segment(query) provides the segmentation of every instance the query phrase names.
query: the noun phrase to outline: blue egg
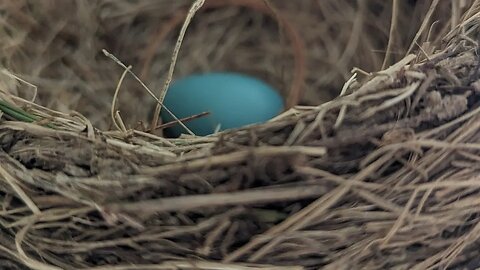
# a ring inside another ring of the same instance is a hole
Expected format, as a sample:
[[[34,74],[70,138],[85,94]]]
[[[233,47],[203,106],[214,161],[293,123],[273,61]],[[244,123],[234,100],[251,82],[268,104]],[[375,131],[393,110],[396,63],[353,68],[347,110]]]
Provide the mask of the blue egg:
[[[206,112],[211,114],[184,123],[197,136],[204,136],[214,133],[216,129],[223,130],[237,128],[252,124],[265,122],[281,113],[284,107],[283,100],[276,90],[261,80],[245,75],[233,73],[207,73],[188,76],[173,83],[169,88],[163,104],[174,113],[177,118],[184,118]],[[166,131],[173,137],[177,137],[182,133],[187,133],[184,128],[177,124]],[[163,109],[160,117],[164,123],[173,121],[172,117]]]

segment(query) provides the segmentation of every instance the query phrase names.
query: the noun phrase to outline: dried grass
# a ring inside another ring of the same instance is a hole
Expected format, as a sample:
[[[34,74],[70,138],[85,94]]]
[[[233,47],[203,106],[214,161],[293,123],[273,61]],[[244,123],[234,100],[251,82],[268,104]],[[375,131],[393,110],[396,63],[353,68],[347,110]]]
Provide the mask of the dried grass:
[[[164,24],[178,9],[182,15],[185,6],[183,1],[24,1],[1,2],[1,9],[9,11],[0,28],[7,37],[2,41],[2,64],[39,89],[37,100],[31,85],[17,84],[16,78],[5,72],[1,81],[0,98],[6,107],[0,125],[0,264],[4,269],[456,269],[479,267],[477,243],[480,237],[479,200],[480,79],[477,36],[480,34],[479,1],[431,1],[425,6],[429,26],[434,19],[452,9],[449,22],[438,23],[440,30],[423,26],[421,19],[412,34],[423,47],[417,53],[404,56],[411,43],[407,41],[408,33],[399,33],[394,42],[405,45],[400,58],[394,51],[395,46],[368,37],[379,32],[361,30],[366,25],[388,35],[391,20],[400,28],[409,20],[402,11],[405,7],[398,6],[398,16],[378,27],[370,12],[381,10],[370,6],[384,1],[358,1],[358,10],[347,1],[271,1],[277,11],[272,14],[287,14],[292,25],[303,25],[306,57],[309,66],[304,83],[307,98],[340,73],[342,81],[356,60],[364,70],[384,64],[383,58],[371,54],[371,48],[382,43],[396,64],[367,76],[359,72],[344,87],[340,97],[313,107],[295,106],[269,123],[204,137],[184,136],[181,139],[166,139],[131,127],[131,121],[140,119],[149,97],[134,79],[123,84],[128,90],[120,94],[118,130],[98,129],[108,123],[111,99],[122,70],[95,49],[103,46],[128,63],[141,63],[146,41],[159,36],[163,47],[141,74],[145,81],[165,73],[176,36],[145,27],[156,21],[173,29],[184,20]],[[198,15],[184,39],[181,52],[192,61],[177,61],[178,76],[193,71],[230,67],[264,76],[278,85],[291,85],[293,71],[275,71],[277,59],[296,61],[287,56],[290,46],[279,43],[279,34],[258,32],[269,26],[262,14],[253,15],[236,6]],[[318,32],[318,19],[312,19],[322,13],[326,22],[356,18],[345,51],[339,49],[343,43],[332,37],[346,34],[323,25]],[[62,113],[78,105],[88,117],[79,113]],[[338,69],[318,64],[334,58]],[[312,45],[330,41],[324,52]],[[69,4],[75,5],[76,13],[65,12]],[[151,84],[150,89],[159,89],[163,81]],[[232,24],[232,16],[243,14]],[[235,46],[239,55],[228,52]],[[415,7],[421,11],[425,1]]]
[[[316,105],[332,99],[350,75],[351,67],[358,67],[369,72],[380,70],[383,63],[388,40],[394,41],[389,48],[388,65],[402,59],[429,8],[429,1],[420,1],[413,7],[405,1],[399,1],[395,27],[389,40],[392,2],[381,0],[329,0],[325,1],[311,0],[291,1],[271,0],[272,5],[284,19],[278,23],[278,16],[258,6],[262,1],[241,0],[206,2],[213,7],[196,15],[190,26],[178,57],[174,78],[199,71],[228,70],[244,72],[265,79],[287,96],[292,88],[298,88],[305,93],[300,105]],[[40,3],[30,0],[0,2],[0,9],[4,11],[0,29],[3,37],[0,42],[2,50],[1,61],[3,66],[40,89],[36,102],[49,108],[68,113],[73,109],[82,113],[97,127],[106,129],[112,124],[108,114],[113,94],[121,71],[100,50],[106,49],[132,68],[157,95],[164,84],[176,39],[191,0],[134,1],[112,0],[75,1],[45,0]],[[133,79],[127,78],[119,102],[120,111],[128,127],[136,127],[138,121],[150,121],[149,113],[153,112],[155,103]],[[450,17],[451,4],[456,12],[452,22],[464,11],[468,2],[463,1],[441,1],[429,22],[440,20],[433,28],[429,40],[425,32],[419,37],[418,44],[437,41],[452,26],[444,17]],[[33,97],[31,87],[2,87],[29,100]],[[299,41],[295,36],[292,29],[297,29]]]

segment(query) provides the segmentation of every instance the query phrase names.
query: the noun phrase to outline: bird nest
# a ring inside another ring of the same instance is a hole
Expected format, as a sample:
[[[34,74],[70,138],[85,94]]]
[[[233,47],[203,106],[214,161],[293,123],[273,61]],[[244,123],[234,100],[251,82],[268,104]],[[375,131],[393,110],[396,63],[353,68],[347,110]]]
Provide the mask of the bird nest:
[[[480,265],[477,243],[480,235],[479,196],[480,77],[477,41],[480,33],[478,5],[474,4],[435,51],[421,50],[416,54],[409,54],[396,63],[379,72],[364,74],[359,71],[346,82],[338,98],[317,106],[297,106],[267,123],[204,137],[186,136],[176,139],[166,139],[143,130],[120,128],[116,131],[95,128],[89,119],[76,112],[66,113],[38,105],[30,100],[9,93],[7,83],[1,93],[0,154],[0,264],[3,269],[222,269],[373,269],[471,269]],[[6,77],[20,79],[6,71]]]

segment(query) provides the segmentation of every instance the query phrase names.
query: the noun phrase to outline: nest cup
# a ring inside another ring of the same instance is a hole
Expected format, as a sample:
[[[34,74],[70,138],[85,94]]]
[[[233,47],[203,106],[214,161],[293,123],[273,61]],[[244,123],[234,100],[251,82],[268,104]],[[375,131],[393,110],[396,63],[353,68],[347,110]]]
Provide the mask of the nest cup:
[[[270,53],[268,57],[276,58],[280,62],[278,66],[273,68],[255,68],[258,62],[258,51],[255,46],[248,48],[253,52],[251,57],[243,53],[242,56],[250,60],[243,62],[239,65],[235,63],[223,65],[223,67],[218,68],[213,65],[206,68],[194,64],[192,70],[202,73],[217,72],[249,75],[253,78],[259,79],[270,85],[283,97],[286,110],[298,104],[302,95],[302,88],[305,75],[305,65],[304,44],[297,30],[278,10],[262,1],[242,1],[217,1],[207,2],[196,16],[196,20],[202,21],[202,15],[233,7],[237,7],[243,8],[243,12],[255,12],[262,16],[266,24],[275,24],[274,29],[278,28],[278,40],[269,40],[271,46],[279,43],[287,45],[286,49],[279,50],[274,54]],[[178,9],[164,25],[166,26],[160,29],[155,39],[147,47],[147,52],[141,75],[144,79],[149,72],[149,65],[155,57],[155,49],[160,46],[164,38],[169,36],[172,32],[176,33],[180,28],[188,10],[182,9]],[[213,52],[211,58],[216,58],[223,53],[227,57],[235,57],[235,52],[236,48],[229,52],[221,51]],[[187,54],[184,58],[180,59],[179,65],[183,61],[195,63],[191,58],[193,56]],[[242,30],[233,34],[240,35],[245,34]],[[167,136],[173,132],[167,128]],[[195,28],[195,19],[190,27]],[[150,116],[152,119],[154,111],[152,110]],[[172,123],[165,123],[168,128]],[[247,39],[245,43],[252,43]],[[192,119],[186,119],[186,121],[192,121]],[[285,77],[285,73],[290,73],[286,76]],[[236,16],[231,17],[234,20]],[[262,57],[266,57],[264,53]]]
[[[303,96],[302,105],[317,105],[332,99],[337,95],[343,84],[351,75],[351,68],[356,66],[368,71],[378,70],[382,65],[383,53],[377,49],[385,48],[388,40],[391,13],[390,2],[375,0],[360,1],[358,5],[349,0],[327,1],[308,0],[296,1],[271,0],[270,8],[261,0],[208,0],[193,20],[183,41],[174,74],[174,79],[194,73],[216,71],[234,71],[260,78],[279,90],[291,106],[297,102],[288,95]],[[9,16],[4,25],[5,34],[2,63],[40,89],[34,102],[64,112],[71,110],[82,112],[96,127],[103,129],[111,128],[110,110],[113,91],[123,70],[102,54],[101,50],[105,48],[132,69],[155,94],[163,87],[177,36],[191,0],[167,1],[118,1],[102,0],[97,3],[50,0],[32,3],[25,1],[19,2],[6,2],[2,7]],[[138,128],[137,121],[147,121],[153,99],[128,75],[123,83],[117,107],[127,128]],[[428,10],[428,3],[419,0],[412,17],[411,1],[399,1],[398,32],[392,32],[394,43],[388,63],[392,63],[399,59],[421,23],[421,19]],[[19,95],[31,99],[31,92],[22,85]],[[301,39],[295,39],[293,32],[300,32]],[[449,7],[448,2],[440,2],[438,6]],[[25,21],[26,16],[34,19]]]

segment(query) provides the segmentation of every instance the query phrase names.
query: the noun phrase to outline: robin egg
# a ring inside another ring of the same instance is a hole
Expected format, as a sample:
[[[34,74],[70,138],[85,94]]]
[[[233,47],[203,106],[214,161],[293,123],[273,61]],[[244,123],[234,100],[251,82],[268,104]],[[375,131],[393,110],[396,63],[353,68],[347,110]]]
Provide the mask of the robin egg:
[[[281,113],[284,107],[284,102],[278,92],[265,82],[250,76],[234,73],[209,73],[191,75],[174,82],[169,88],[163,104],[178,118],[184,118],[206,112],[210,113],[206,116],[185,122],[186,126],[196,135],[203,136],[211,134],[218,130],[220,131],[265,122]],[[177,137],[182,133],[186,133],[185,129],[178,124],[165,130],[170,137]],[[175,120],[163,109],[160,117],[164,123]]]

